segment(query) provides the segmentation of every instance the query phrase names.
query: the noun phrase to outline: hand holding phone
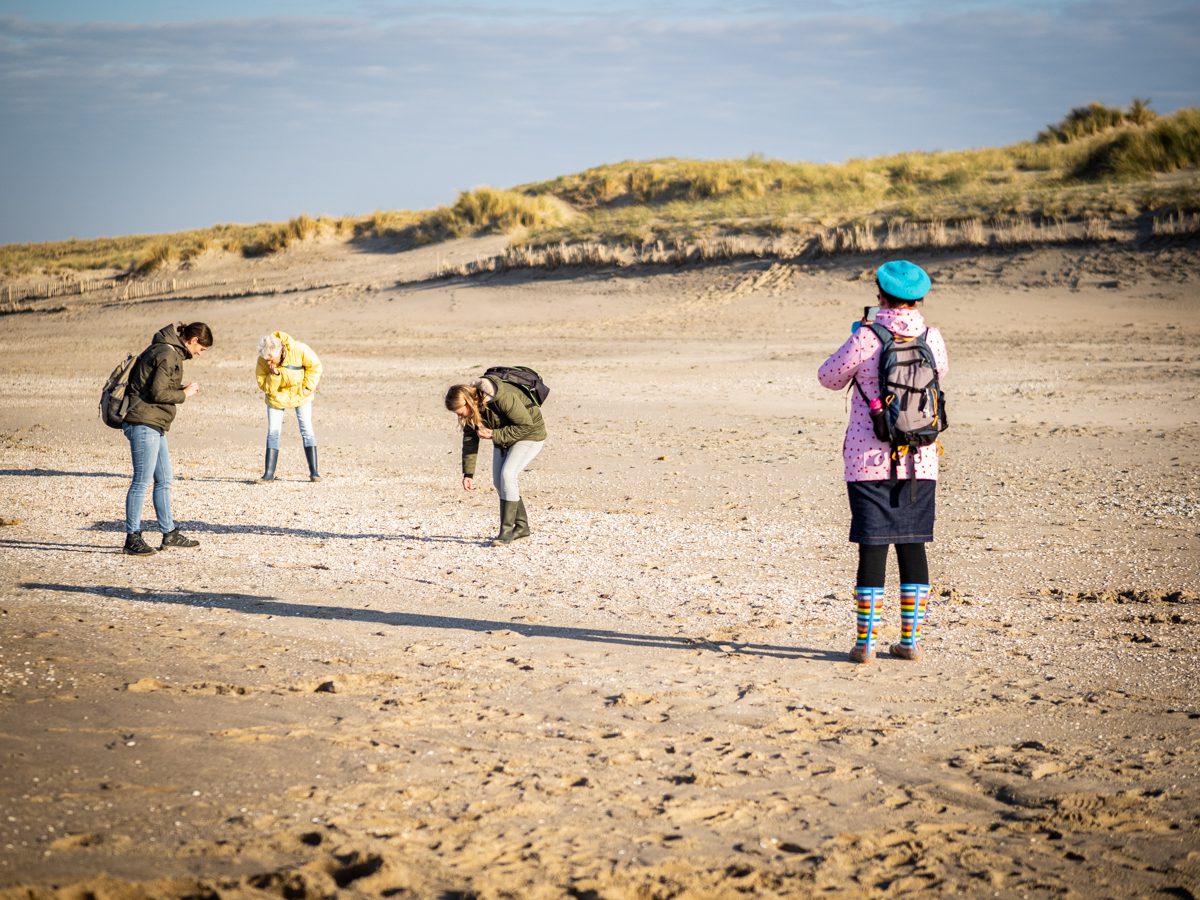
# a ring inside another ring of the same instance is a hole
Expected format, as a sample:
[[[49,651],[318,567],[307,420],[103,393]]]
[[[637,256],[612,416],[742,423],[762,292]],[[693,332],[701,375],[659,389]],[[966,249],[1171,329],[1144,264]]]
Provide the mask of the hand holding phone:
[[[873,323],[879,310],[879,306],[864,306],[864,310],[862,319],[854,321],[851,328],[852,335],[858,331],[862,324],[866,324]]]

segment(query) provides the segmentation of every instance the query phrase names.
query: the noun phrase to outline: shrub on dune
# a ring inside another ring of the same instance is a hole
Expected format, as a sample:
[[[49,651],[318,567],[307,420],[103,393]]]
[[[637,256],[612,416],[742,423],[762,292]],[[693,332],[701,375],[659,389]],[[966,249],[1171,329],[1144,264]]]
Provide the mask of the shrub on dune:
[[[1075,108],[1058,124],[1049,126],[1037,136],[1038,143],[1067,143],[1110,130],[1125,123],[1126,115],[1119,109],[1105,106],[1095,101],[1087,106]]]
[[[1159,121],[1153,127],[1123,132],[1112,140],[1095,148],[1079,165],[1073,173],[1076,177],[1086,179],[1113,178],[1142,178],[1158,173],[1172,172],[1181,169],[1200,166],[1200,110],[1190,109]]]
[[[141,257],[135,267],[135,271],[139,274],[147,274],[179,260],[179,251],[174,245],[166,241],[160,241],[151,245]]]

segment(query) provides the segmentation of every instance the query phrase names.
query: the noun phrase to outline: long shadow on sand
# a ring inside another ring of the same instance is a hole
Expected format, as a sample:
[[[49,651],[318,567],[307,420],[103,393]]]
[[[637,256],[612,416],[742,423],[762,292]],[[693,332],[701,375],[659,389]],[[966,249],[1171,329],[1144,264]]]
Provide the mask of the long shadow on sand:
[[[649,276],[674,274],[679,268],[673,265],[642,264],[623,266],[599,266],[595,267],[565,266],[555,269],[534,267],[492,272],[483,272],[468,276],[446,275],[395,281],[392,288],[417,292],[445,288],[470,288],[495,287],[499,285],[520,286],[532,281],[581,283],[644,279]],[[739,261],[718,260],[693,262],[688,265],[690,270],[721,267],[729,269],[767,268],[771,261],[748,259]]]
[[[110,554],[122,551],[122,545],[102,546],[54,541],[41,541],[15,538],[17,539],[0,539],[0,548],[10,548],[14,550],[48,550],[56,552],[93,553],[104,554]]]
[[[422,543],[454,543],[472,546],[480,546],[487,544],[488,540],[463,538],[455,536],[394,533],[341,533],[268,525],[230,525],[184,521],[176,521],[177,527],[186,534],[247,534],[296,537],[313,539],[392,540]],[[97,521],[88,526],[86,530],[101,532],[124,532],[124,521]]]
[[[62,477],[90,477],[113,478],[123,478],[128,479],[131,475],[108,472],[67,471],[35,468],[30,469],[0,469],[0,476]]]
[[[209,608],[222,608],[246,614],[360,622],[398,628],[431,628],[479,632],[508,631],[532,638],[548,638],[647,647],[659,649],[706,650],[714,652],[824,661],[845,661],[845,654],[818,649],[711,640],[694,637],[636,634],[598,629],[540,625],[508,621],[490,620],[291,603],[253,594],[202,592],[175,590],[137,592],[126,587],[97,585],[93,586],[29,582],[20,584],[25,590],[88,594],[137,602],[172,604]]]

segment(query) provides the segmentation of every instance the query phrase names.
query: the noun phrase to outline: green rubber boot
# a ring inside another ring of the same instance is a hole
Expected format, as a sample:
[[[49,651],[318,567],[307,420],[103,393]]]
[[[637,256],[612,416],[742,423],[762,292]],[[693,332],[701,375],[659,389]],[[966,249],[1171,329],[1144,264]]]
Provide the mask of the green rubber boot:
[[[523,498],[517,502],[517,510],[514,525],[513,540],[528,537],[531,532],[529,526],[528,518]]]
[[[499,533],[490,541],[493,546],[507,545],[513,541],[515,524],[519,503],[515,501],[507,501],[501,500],[501,517]]]

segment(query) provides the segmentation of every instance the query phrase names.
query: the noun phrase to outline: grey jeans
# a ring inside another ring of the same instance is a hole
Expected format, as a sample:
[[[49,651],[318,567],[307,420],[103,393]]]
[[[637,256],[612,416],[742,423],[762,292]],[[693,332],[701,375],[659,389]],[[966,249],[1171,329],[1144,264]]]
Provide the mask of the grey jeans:
[[[520,500],[520,492],[518,482],[518,476],[540,452],[544,445],[544,441],[520,441],[504,449],[494,446],[492,456],[493,482],[501,500],[514,502]]]

